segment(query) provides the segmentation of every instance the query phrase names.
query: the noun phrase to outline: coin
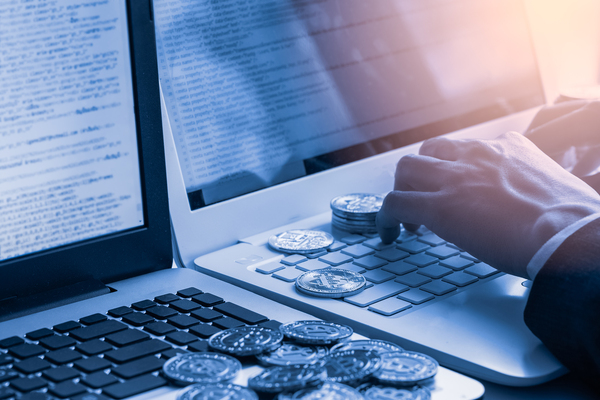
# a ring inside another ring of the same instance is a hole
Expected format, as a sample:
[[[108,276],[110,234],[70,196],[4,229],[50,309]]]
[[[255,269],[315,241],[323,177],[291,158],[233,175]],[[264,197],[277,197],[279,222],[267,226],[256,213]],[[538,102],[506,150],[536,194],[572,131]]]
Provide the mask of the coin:
[[[431,392],[426,388],[416,387],[407,389],[379,386],[371,384],[366,384],[358,388],[359,392],[363,395],[365,400],[431,400]]]
[[[337,298],[351,296],[360,293],[366,287],[366,279],[362,274],[341,268],[326,268],[312,271],[308,271],[302,274],[296,279],[295,286],[297,290],[303,293],[319,297]]]
[[[318,346],[300,345],[296,343],[284,342],[280,347],[270,352],[263,353],[256,356],[256,357],[263,365],[276,366],[311,364],[325,357],[329,352],[327,348],[323,346]]]
[[[188,387],[181,393],[178,395],[177,400],[221,400],[225,399],[232,400],[258,400],[258,397],[256,393],[250,389],[234,384],[227,384],[217,383],[215,384],[195,384]]]
[[[373,351],[363,350],[345,350],[332,353],[326,357],[325,367],[327,370],[327,380],[340,383],[344,383],[352,385],[359,383],[372,375],[378,371],[382,363],[380,355]]]
[[[364,400],[364,398],[359,391],[349,386],[340,383],[332,382],[325,382],[324,384],[318,387],[302,389],[292,394],[288,399],[295,400]],[[282,398],[278,398],[278,400],[283,400]]]
[[[421,353],[405,351],[403,352],[389,352],[381,354],[382,364],[381,368],[374,375],[377,381],[386,385],[393,385],[408,386],[433,377],[437,372],[439,364],[436,360],[431,357]]]
[[[271,351],[279,347],[283,338],[283,334],[279,331],[265,327],[255,326],[245,326],[243,327],[233,328],[222,331],[211,336],[208,341],[208,345],[212,348],[218,351],[238,356],[247,356],[259,354],[266,351]]]
[[[288,338],[294,340],[300,343],[326,345],[336,343],[349,337],[353,334],[352,328],[348,326],[330,322],[309,320],[307,321],[297,321],[281,325],[279,330]]]
[[[327,376],[327,372],[322,362],[314,364],[302,365],[276,366],[267,368],[257,375],[248,379],[248,387],[258,392],[273,393],[278,393],[288,391],[295,391],[306,387],[319,385],[320,383],[324,382]]]
[[[336,197],[331,200],[330,207],[337,214],[343,216],[347,215],[368,214],[376,214],[381,208],[384,198],[383,196],[377,194],[359,193],[355,193]]]
[[[329,233],[317,230],[310,230],[299,229],[295,230],[291,230],[269,237],[269,245],[274,249],[281,252],[290,253],[297,253],[304,254],[311,253],[326,249],[334,242],[333,236]]]
[[[236,377],[241,368],[241,363],[236,359],[227,355],[209,352],[204,353],[188,353],[180,354],[167,360],[163,366],[163,372],[166,377],[178,384],[185,385],[196,383],[216,383],[228,381]]]
[[[380,340],[354,340],[352,341],[348,341],[337,344],[331,348],[331,352],[359,349],[360,350],[368,350],[377,352],[379,354],[396,351],[396,352],[400,352],[404,351],[401,347],[391,342]]]

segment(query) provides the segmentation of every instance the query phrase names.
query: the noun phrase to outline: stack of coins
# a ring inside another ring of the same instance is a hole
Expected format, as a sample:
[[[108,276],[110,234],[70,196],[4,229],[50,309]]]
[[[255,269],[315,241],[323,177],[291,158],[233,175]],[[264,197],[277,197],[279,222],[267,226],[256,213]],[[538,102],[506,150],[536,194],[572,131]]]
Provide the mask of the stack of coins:
[[[384,197],[376,194],[360,193],[355,193],[336,197],[331,201],[330,206],[332,210],[332,225],[334,228],[352,233],[363,234],[377,233],[375,221],[376,215],[382,205]]]

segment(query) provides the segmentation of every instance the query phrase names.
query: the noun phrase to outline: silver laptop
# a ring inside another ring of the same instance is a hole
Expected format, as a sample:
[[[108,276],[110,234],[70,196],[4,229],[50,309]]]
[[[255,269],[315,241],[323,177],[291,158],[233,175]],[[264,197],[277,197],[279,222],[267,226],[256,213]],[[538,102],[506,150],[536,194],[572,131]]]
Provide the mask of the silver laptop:
[[[233,2],[203,3],[182,1],[164,9],[157,19],[157,38],[164,114],[170,208],[179,265],[205,273],[315,316],[352,325],[358,332],[430,354],[445,366],[491,382],[519,386],[539,384],[565,373],[565,369],[524,325],[522,317],[530,282],[501,273],[423,228],[416,237],[405,233],[387,253],[375,235],[359,235],[331,228],[331,198],[350,193],[386,193],[392,189],[396,161],[403,155],[417,152],[421,141],[436,136],[491,138],[510,130],[523,131],[545,101],[522,0],[327,1]],[[364,274],[371,286],[360,294],[340,300],[312,297],[295,290],[294,279],[304,271],[326,267],[351,269]],[[329,252],[308,257],[289,256],[269,248],[268,237],[295,228],[320,229],[332,233],[337,240]]]

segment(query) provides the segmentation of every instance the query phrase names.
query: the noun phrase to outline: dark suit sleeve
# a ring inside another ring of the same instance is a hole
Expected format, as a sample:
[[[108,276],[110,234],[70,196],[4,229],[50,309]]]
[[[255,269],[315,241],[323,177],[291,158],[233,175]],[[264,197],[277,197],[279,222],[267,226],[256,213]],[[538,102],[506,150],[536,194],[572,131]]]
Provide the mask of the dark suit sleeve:
[[[568,369],[588,382],[600,391],[600,218],[583,227],[566,239],[547,261],[534,280],[525,311],[525,321],[529,328]]]

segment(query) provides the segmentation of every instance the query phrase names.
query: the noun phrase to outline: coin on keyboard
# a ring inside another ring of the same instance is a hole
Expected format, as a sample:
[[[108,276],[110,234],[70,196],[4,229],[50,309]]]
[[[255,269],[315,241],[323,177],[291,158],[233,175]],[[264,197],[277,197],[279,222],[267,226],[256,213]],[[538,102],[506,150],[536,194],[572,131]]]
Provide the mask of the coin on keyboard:
[[[333,212],[341,216],[358,218],[363,217],[368,219],[374,216],[381,208],[384,198],[383,196],[377,194],[359,193],[356,193],[339,196],[331,200],[330,206]]]
[[[284,394],[279,396],[278,400],[337,400],[364,400],[364,398],[359,391],[347,385],[333,382],[326,382],[319,386],[310,388],[302,389],[292,394]]]
[[[404,386],[410,386],[431,378],[436,375],[439,365],[437,361],[431,357],[421,353],[405,351],[403,352],[390,352],[381,354],[382,364],[381,368],[374,374],[374,378],[379,382],[385,385]]]
[[[339,383],[343,383],[353,385],[360,383],[378,371],[383,363],[380,355],[373,351],[363,350],[345,350],[332,353],[326,357],[325,367],[327,370],[327,380]]]
[[[319,297],[338,298],[351,296],[360,293],[366,287],[366,279],[362,274],[341,268],[325,268],[312,271],[308,271],[297,277],[295,284],[296,289],[303,293]]]
[[[286,253],[292,253],[307,254],[327,249],[335,241],[332,235],[326,232],[315,230],[295,229],[297,230],[290,230],[270,237],[268,242],[271,247],[278,251]]]
[[[380,386],[368,383],[357,388],[359,392],[363,395],[365,400],[431,400],[431,393],[429,389],[420,387],[406,388],[400,388]]]
[[[318,346],[302,345],[295,343],[287,342],[283,342],[280,347],[272,351],[256,355],[256,357],[263,365],[272,366],[299,365],[314,363],[326,356],[329,352],[328,348],[323,346]]]
[[[331,322],[309,320],[304,321],[297,321],[281,325],[280,330],[286,337],[299,343],[322,345],[327,345],[336,343],[349,337],[353,334],[352,328],[348,326]]]
[[[186,353],[175,356],[166,361],[163,367],[163,372],[165,376],[177,384],[183,385],[187,385],[195,383],[216,383],[229,381],[235,378],[241,369],[241,363],[236,359],[227,355],[209,352],[204,353]]]
[[[268,351],[272,351],[280,346],[283,336],[282,332],[265,327],[255,326],[243,326],[245,327],[232,328],[217,333],[211,336],[208,340],[208,345],[215,350],[237,356],[247,356],[256,355]]]
[[[324,382],[327,376],[327,372],[322,361],[315,364],[280,366],[276,366],[267,368],[257,375],[248,379],[248,387],[258,392],[269,393],[277,393],[289,391],[295,391],[307,387],[316,386]]]
[[[221,400],[225,399],[232,400],[258,400],[258,396],[255,392],[248,388],[233,384],[227,384],[218,383],[214,384],[195,384],[188,387],[178,395],[177,400]]]
[[[337,351],[352,350],[358,349],[359,350],[367,350],[374,351],[380,354],[388,352],[400,352],[405,351],[401,347],[391,342],[380,340],[355,340],[351,341],[348,341],[337,344],[330,349],[332,353]]]

